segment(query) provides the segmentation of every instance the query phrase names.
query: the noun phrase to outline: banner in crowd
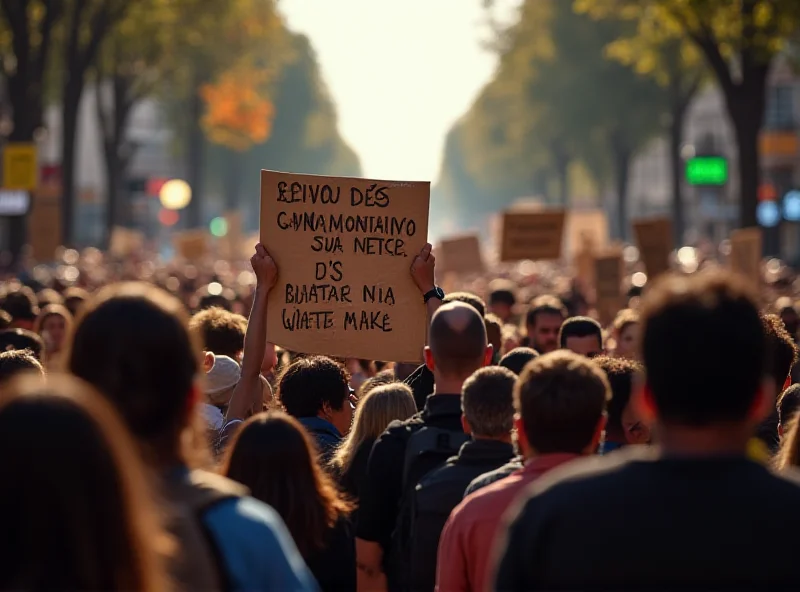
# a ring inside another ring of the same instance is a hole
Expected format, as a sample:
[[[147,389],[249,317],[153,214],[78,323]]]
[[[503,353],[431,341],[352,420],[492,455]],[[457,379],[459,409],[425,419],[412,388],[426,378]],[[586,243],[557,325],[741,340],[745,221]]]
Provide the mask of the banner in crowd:
[[[555,260],[560,258],[565,221],[565,212],[561,210],[544,210],[535,212],[510,210],[503,213],[500,258],[504,262],[511,262],[529,259],[534,261],[547,260]]]
[[[482,273],[484,269],[479,239],[478,235],[465,235],[467,236],[450,237],[441,241],[436,253],[436,268],[444,273],[468,274],[473,273]]]
[[[182,258],[190,262],[197,262],[208,254],[209,244],[209,233],[202,229],[196,229],[179,232],[174,235],[173,242],[177,254]]]
[[[594,259],[594,268],[596,299],[596,308],[601,322],[605,327],[612,322],[617,312],[623,307],[624,303],[621,292],[621,286],[624,275],[624,266],[621,249],[607,250]]]
[[[670,218],[664,217],[656,217],[633,221],[633,226],[640,258],[645,267],[649,280],[653,280],[659,275],[670,270],[670,258],[673,246],[672,222]]]
[[[566,260],[573,260],[582,252],[588,251],[594,253],[607,248],[609,241],[609,231],[608,218],[605,211],[598,209],[570,209],[567,214],[565,222],[564,239],[564,252]]]
[[[62,228],[61,189],[60,184],[45,184],[32,193],[32,207],[27,219],[28,233],[28,238],[31,250],[31,256],[35,261],[48,263],[54,260],[56,251],[62,244]]]
[[[109,244],[109,251],[111,255],[120,258],[127,257],[140,250],[144,247],[145,238],[142,232],[119,226],[114,226],[112,229]]]
[[[760,228],[752,227],[733,231],[730,236],[731,252],[729,260],[731,269],[747,278],[758,288],[761,283],[761,263],[763,252],[763,236]]]
[[[358,358],[405,362],[420,362],[426,337],[426,309],[421,295],[409,272],[413,259],[427,242],[430,184],[426,182],[403,182],[294,174],[261,170],[261,241],[279,266],[278,284],[269,295],[267,340],[292,351],[344,358]]]

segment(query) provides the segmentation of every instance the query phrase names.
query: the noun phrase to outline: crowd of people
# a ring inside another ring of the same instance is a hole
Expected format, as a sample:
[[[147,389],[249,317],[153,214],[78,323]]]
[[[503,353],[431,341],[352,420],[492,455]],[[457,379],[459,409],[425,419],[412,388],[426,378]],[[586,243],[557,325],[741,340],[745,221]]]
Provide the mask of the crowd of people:
[[[414,257],[410,272],[427,310],[429,328],[421,366],[290,352],[267,342],[268,295],[278,282],[279,269],[260,243],[246,268],[230,263],[156,269],[145,259],[114,267],[95,252],[69,254],[70,273],[36,271],[0,281],[0,440],[7,450],[0,502],[8,511],[0,572],[1,589],[358,591],[421,592],[647,589],[797,589],[792,538],[795,503],[800,521],[800,437],[800,384],[795,384],[800,318],[791,301],[770,302],[744,279],[719,269],[663,275],[634,292],[607,327],[594,318],[590,296],[555,291],[545,282],[496,278],[473,291],[440,293],[430,244]]]

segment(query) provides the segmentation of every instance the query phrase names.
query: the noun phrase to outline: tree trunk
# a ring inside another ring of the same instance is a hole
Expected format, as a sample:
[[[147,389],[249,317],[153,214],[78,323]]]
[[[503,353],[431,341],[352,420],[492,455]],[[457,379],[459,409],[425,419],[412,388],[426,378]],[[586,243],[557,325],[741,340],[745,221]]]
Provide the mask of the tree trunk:
[[[73,225],[75,205],[75,171],[76,155],[75,150],[80,102],[83,89],[83,79],[78,82],[72,81],[67,83],[62,102],[62,221],[63,242],[65,246],[72,246],[74,242],[73,235]]]
[[[740,195],[739,224],[740,228],[754,227],[758,225],[756,213],[758,202],[758,189],[760,182],[760,172],[758,142],[761,125],[760,118],[755,117],[755,111],[739,108],[730,111],[737,140],[737,148],[739,175]]]
[[[186,220],[188,228],[199,228],[202,224],[201,218],[204,187],[204,173],[205,139],[200,123],[203,113],[203,104],[199,92],[204,81],[198,68],[195,78],[194,88],[189,108],[189,126],[187,174],[187,181],[192,191],[192,198],[186,210]]]
[[[680,152],[683,135],[683,127],[685,111],[680,105],[673,105],[672,115],[669,128],[669,149],[670,171],[672,186],[672,201],[673,237],[676,248],[683,244],[683,239],[685,231],[685,225],[683,195],[682,189],[683,173],[682,161]]]
[[[631,158],[631,151],[624,147],[618,146],[614,149],[615,175],[615,180],[618,199],[618,217],[617,221],[619,238],[624,241],[628,238],[629,234],[628,229],[629,226],[628,203],[629,170]]]

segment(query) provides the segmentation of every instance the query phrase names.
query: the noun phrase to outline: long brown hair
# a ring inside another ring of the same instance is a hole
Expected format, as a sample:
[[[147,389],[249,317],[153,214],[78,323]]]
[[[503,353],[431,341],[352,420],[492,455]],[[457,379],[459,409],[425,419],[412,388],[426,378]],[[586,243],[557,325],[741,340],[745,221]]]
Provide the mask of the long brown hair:
[[[773,461],[774,467],[779,470],[786,470],[800,466],[800,414],[795,414],[789,421],[784,429],[784,433],[779,450]]]
[[[148,463],[154,465],[181,462],[196,466],[209,461],[205,427],[198,405],[192,407],[191,398],[202,391],[199,383],[202,379],[201,350],[196,336],[191,335],[188,329],[188,315],[182,303],[165,291],[145,283],[122,283],[106,287],[84,305],[67,348],[68,371],[94,385],[116,407],[140,445]]]
[[[132,440],[112,407],[88,385],[68,376],[51,375],[46,384],[41,377],[19,377],[0,390],[0,446],[6,452],[0,461],[0,471],[4,476],[0,489],[0,506],[6,510],[3,520],[4,536],[0,545],[0,589],[71,589],[160,591],[168,588],[164,562],[171,549],[171,542],[161,529],[153,506],[147,479]]]
[[[243,424],[229,450],[222,474],[247,486],[254,497],[272,506],[283,518],[299,550],[305,558],[309,552],[325,547],[325,534],[343,517],[352,511],[352,505],[342,497],[333,481],[318,465],[315,445],[306,431],[296,419],[282,412],[269,412],[253,416]]]

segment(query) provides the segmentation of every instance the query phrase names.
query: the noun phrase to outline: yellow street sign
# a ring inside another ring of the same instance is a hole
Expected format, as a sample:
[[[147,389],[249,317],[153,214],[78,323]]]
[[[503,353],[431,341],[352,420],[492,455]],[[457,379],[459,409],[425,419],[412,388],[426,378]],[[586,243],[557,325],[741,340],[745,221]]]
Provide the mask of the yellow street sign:
[[[3,170],[2,187],[8,189],[33,191],[37,188],[38,171],[36,146],[32,143],[9,143],[4,146],[3,153]]]

